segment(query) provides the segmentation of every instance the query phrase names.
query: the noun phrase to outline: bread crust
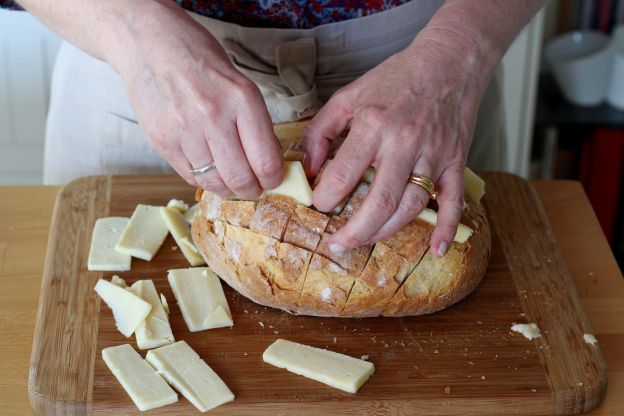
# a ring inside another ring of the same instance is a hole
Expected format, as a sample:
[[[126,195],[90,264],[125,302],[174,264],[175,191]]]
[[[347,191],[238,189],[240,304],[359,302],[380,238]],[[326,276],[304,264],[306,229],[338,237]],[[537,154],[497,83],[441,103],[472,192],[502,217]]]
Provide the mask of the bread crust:
[[[427,250],[433,226],[419,219],[414,220],[386,241],[338,254],[329,251],[327,239],[347,222],[342,216],[330,216],[300,205],[290,198],[277,195],[266,196],[257,201],[225,201],[205,191],[192,228],[193,241],[212,270],[242,295],[261,305],[283,309],[291,313],[319,316],[350,317],[403,316],[432,313],[458,302],[475,289],[485,272],[490,257],[491,243],[490,228],[482,205],[468,200],[461,222],[475,230],[465,244],[453,243],[446,256],[438,260]],[[358,186],[359,192],[349,197],[350,215],[360,206],[369,186]]]

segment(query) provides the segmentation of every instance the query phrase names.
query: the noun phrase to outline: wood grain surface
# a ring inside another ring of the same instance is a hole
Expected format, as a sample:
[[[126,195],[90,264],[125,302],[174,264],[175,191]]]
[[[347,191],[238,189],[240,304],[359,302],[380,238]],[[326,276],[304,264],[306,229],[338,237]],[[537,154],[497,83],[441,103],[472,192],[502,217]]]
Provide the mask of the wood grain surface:
[[[267,412],[314,413],[330,407],[345,413],[414,411],[419,410],[445,414],[498,413],[540,414],[575,412],[595,405],[603,394],[604,365],[597,350],[576,341],[578,331],[588,330],[573,289],[553,237],[540,242],[540,255],[551,255],[542,268],[531,257],[513,267],[513,259],[504,250],[513,247],[523,253],[533,237],[529,231],[545,234],[544,220],[527,185],[509,177],[488,177],[489,191],[486,204],[508,204],[497,208],[495,250],[489,272],[478,290],[462,303],[441,313],[427,317],[402,319],[336,320],[290,316],[260,307],[227,290],[236,324],[234,328],[191,334],[186,329],[177,308],[173,306],[172,321],[176,337],[187,340],[224,379],[238,396],[236,401],[220,408],[214,413],[235,413]],[[72,297],[83,289],[64,287],[80,279],[81,286],[93,285],[100,273],[85,273],[84,266],[92,222],[103,207],[98,199],[107,194],[79,191],[73,197],[66,187],[64,194],[71,203],[67,208],[68,216],[86,214],[85,220],[71,220],[87,237],[54,244],[75,252],[62,251],[53,256],[49,253],[43,287],[63,296],[61,308],[83,308],[84,316],[79,318],[66,313],[66,320],[37,325],[33,354],[32,391],[41,394],[33,397],[45,403],[39,409],[77,414],[102,413],[135,413],[136,409],[103,364],[99,352],[104,347],[125,341],[115,330],[110,311],[105,307],[89,316],[98,305],[93,294],[85,294],[85,306]],[[367,354],[377,367],[376,376],[356,395],[349,395],[263,364],[260,357],[262,351],[278,336],[355,355]],[[175,179],[165,177],[137,178],[120,177],[111,179],[89,179],[97,184],[110,183],[110,215],[129,215],[138,202],[161,204],[174,197],[191,200],[191,191]],[[133,271],[125,274],[130,282],[138,278],[154,278],[158,288],[173,300],[165,278],[166,268],[187,267],[179,251],[171,250],[172,240],[168,240],[152,263],[135,260]],[[523,322],[532,317],[547,328],[560,320],[571,342],[564,343],[556,328],[534,343],[508,331],[512,322]],[[528,226],[526,235],[513,235],[507,228],[520,205],[508,192],[514,186],[518,187],[534,212],[516,225]],[[558,284],[562,290],[546,301],[523,301],[522,287],[555,291]],[[74,345],[85,354],[84,359],[71,361],[53,354],[69,354],[61,346],[70,344],[76,334],[83,338]],[[182,399],[178,404],[160,409],[162,414],[177,414],[191,407]],[[74,392],[68,385],[90,371],[95,375],[93,385],[88,378]],[[539,285],[554,269],[557,280],[553,287]],[[44,380],[43,370],[55,367],[47,361],[57,362],[56,371]],[[91,326],[90,330],[67,328],[67,322]],[[96,328],[97,347],[87,341]],[[41,306],[53,304],[42,296]],[[67,234],[58,228],[56,238]],[[56,402],[71,402],[70,408]],[[49,279],[51,269],[58,278]],[[552,357],[562,353],[567,359]],[[55,225],[61,216],[57,211]],[[519,283],[519,272],[525,281]],[[581,376],[579,366],[586,370]]]

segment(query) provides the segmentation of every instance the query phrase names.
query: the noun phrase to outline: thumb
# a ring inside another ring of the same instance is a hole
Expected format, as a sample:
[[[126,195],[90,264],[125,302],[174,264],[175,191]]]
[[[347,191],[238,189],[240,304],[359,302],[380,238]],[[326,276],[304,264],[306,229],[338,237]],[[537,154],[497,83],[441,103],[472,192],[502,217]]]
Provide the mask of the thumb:
[[[312,177],[316,176],[326,159],[332,141],[341,134],[348,124],[350,119],[350,112],[345,109],[336,93],[319,111],[307,125],[304,131],[303,143],[305,154],[304,168],[307,176]]]

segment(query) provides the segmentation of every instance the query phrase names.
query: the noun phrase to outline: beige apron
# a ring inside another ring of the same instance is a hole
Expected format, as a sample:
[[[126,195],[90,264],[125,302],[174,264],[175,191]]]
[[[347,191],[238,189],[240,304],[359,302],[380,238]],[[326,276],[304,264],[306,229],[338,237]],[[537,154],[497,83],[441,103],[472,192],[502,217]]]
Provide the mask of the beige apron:
[[[284,29],[248,28],[189,13],[221,42],[235,66],[259,86],[274,122],[294,119],[306,109],[320,106],[337,90],[408,45],[442,4],[443,0],[413,0],[401,6],[361,18],[319,26],[311,29]],[[108,65],[89,56],[68,43],[64,43],[60,49],[54,71],[46,137],[44,169],[44,182],[48,184],[65,183],[80,176],[106,174],[164,173],[173,171],[157,152],[151,148],[136,120],[121,79]],[[470,166],[477,169],[500,169],[504,167],[504,137],[500,71],[497,71],[483,99],[469,161]]]

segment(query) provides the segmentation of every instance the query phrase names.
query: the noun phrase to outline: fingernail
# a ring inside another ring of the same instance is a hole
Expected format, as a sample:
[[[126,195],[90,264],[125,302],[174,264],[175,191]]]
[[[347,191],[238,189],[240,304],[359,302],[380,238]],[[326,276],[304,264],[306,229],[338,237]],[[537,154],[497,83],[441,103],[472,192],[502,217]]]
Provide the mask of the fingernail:
[[[336,243],[331,243],[329,246],[330,251],[334,253],[338,254],[342,253],[346,251],[345,247],[340,244]]]
[[[444,241],[440,243],[438,247],[438,253],[439,257],[443,257],[447,252],[448,248],[448,243],[445,241]]]

